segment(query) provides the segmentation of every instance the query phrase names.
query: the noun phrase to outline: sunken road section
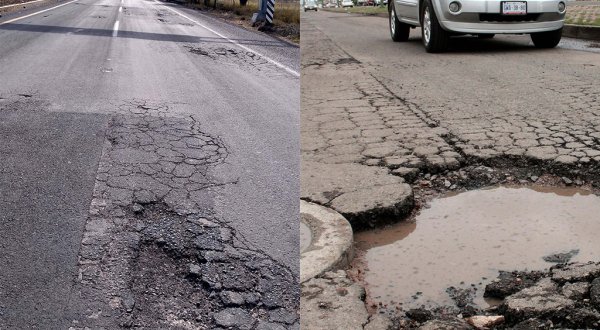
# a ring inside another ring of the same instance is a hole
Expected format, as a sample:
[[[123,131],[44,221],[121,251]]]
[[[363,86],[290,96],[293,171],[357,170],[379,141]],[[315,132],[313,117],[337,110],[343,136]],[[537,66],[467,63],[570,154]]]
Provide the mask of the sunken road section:
[[[251,248],[231,227],[216,217],[213,207],[213,196],[221,185],[232,185],[236,182],[220,182],[211,176],[211,170],[226,161],[229,152],[221,139],[203,133],[194,117],[171,117],[168,106],[140,101],[134,101],[120,107],[120,111],[110,122],[79,256],[79,268],[74,303],[86,307],[73,321],[73,329],[105,327],[195,329],[233,328],[238,329],[298,329],[298,279],[291,271],[262,252]]]

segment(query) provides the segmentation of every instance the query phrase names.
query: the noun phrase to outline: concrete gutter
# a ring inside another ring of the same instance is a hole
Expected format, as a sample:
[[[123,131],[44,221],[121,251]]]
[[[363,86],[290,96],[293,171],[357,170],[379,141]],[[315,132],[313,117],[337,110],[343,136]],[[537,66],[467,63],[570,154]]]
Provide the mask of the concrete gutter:
[[[565,25],[563,31],[563,36],[566,37],[574,38],[591,40],[600,41],[600,27],[594,26],[570,25]]]
[[[337,212],[319,205],[301,200],[300,210],[302,222],[309,227],[312,237],[310,245],[303,251],[301,251],[300,270],[300,279],[301,283],[305,282],[328,271],[340,269],[346,267],[351,261],[353,257],[353,234],[351,226],[345,218]]]

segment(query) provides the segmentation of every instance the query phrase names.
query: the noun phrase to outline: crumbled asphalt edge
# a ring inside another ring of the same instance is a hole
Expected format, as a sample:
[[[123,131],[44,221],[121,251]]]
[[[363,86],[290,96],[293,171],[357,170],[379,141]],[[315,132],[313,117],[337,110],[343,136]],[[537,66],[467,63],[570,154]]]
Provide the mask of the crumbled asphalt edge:
[[[402,97],[391,90],[381,79],[370,73],[366,73],[371,83],[357,82],[352,85],[362,96],[359,100],[367,100],[369,105],[377,112],[394,107],[398,116],[405,116],[408,123],[407,128],[400,128],[404,137],[382,143],[379,150],[360,150],[362,159],[355,163],[386,168],[391,174],[399,176],[412,185],[415,195],[414,209],[404,214],[408,219],[432,198],[449,191],[471,190],[499,184],[518,185],[540,184],[541,185],[584,186],[597,193],[600,186],[600,158],[582,157],[585,162],[573,164],[568,161],[543,160],[525,155],[514,155],[508,154],[475,156],[464,151],[468,147],[468,141],[461,140],[417,104]],[[362,70],[362,64],[330,39],[325,37],[335,50],[326,50],[322,58],[302,62],[302,68],[329,66],[342,67],[346,66],[350,70]],[[416,138],[428,139],[439,147],[417,146],[406,147]],[[374,221],[367,226],[353,229],[361,230],[373,227],[372,223],[383,224],[389,223],[388,218],[398,219],[396,214],[381,214],[382,221]],[[384,153],[386,149],[401,149],[404,156],[394,157],[386,157]],[[380,136],[385,129],[373,129],[373,137]],[[309,152],[311,161],[322,161],[315,153]],[[323,149],[339,147],[326,141]],[[590,144],[574,137],[574,141],[564,142]],[[600,144],[600,137],[589,136],[595,143]],[[344,214],[351,223],[358,222],[350,215]],[[310,25],[306,30],[321,31],[317,27]],[[327,139],[346,139],[341,135]],[[326,162],[338,162],[336,156]],[[342,154],[339,163],[346,162]],[[382,146],[388,142],[394,146]],[[393,117],[385,121],[396,121]],[[304,198],[310,202],[319,202]]]
[[[434,174],[451,169],[455,170],[462,167],[485,166],[500,170],[505,169],[521,172],[525,169],[528,173],[549,174],[571,178],[573,180],[583,179],[586,180],[600,180],[599,172],[600,168],[600,161],[589,158],[587,166],[580,166],[576,169],[573,169],[573,165],[565,162],[559,163],[552,160],[545,161],[525,156],[507,155],[493,156],[485,158],[467,155],[462,148],[468,141],[461,140],[444,127],[444,131],[439,135],[460,155],[459,162],[460,166],[458,168],[448,167],[449,168],[431,166],[423,168],[423,174]],[[439,122],[431,118],[431,116],[418,105],[403,98],[393,92],[379,79],[371,75],[389,95],[398,100],[407,107],[420,119],[432,128],[442,127]],[[587,144],[582,140],[575,138],[573,142]],[[600,143],[600,139],[593,137],[595,143]],[[523,179],[529,179],[532,175],[528,177],[523,176]]]
[[[207,58],[216,63],[224,65],[230,65],[245,71],[255,72],[259,72],[270,75],[269,77],[285,75],[284,71],[278,68],[263,57],[251,52],[236,47],[218,46],[209,43],[201,42],[199,43],[183,45],[190,53]]]
[[[438,187],[432,182],[431,187],[441,190],[473,189],[505,182],[524,184],[523,180],[532,181],[530,177],[538,178],[545,174],[566,178],[566,185],[582,185],[587,182],[600,181],[600,158],[596,159],[583,155],[581,163],[573,164],[568,161],[541,160],[527,155],[518,156],[509,154],[482,156],[475,156],[465,152],[468,141],[461,140],[417,104],[406,99],[391,90],[383,80],[370,73],[365,73],[368,77],[369,83],[359,82],[354,83],[353,87],[362,94],[362,98],[352,100],[368,100],[369,105],[378,112],[386,108],[395,107],[398,115],[406,116],[410,125],[402,133],[408,136],[404,139],[397,140],[395,148],[406,149],[405,162],[390,162],[382,153],[361,151],[363,158],[359,163],[370,166],[386,167],[391,173],[403,177],[408,183],[413,183],[419,179],[428,179],[434,175],[444,183],[444,175],[454,176],[458,182],[449,181],[451,185]],[[321,58],[303,59],[302,68],[327,66],[342,67],[353,71],[362,70],[362,63],[344,50],[328,37],[323,36],[329,46],[324,46],[322,40],[314,40],[322,47],[336,48],[326,50]],[[427,147],[420,148],[404,147],[420,135],[425,135],[431,142],[445,145],[436,151],[427,150]],[[471,178],[469,172],[486,166],[488,172],[498,172],[482,177]],[[572,135],[571,139],[563,144],[573,143],[590,144]],[[319,28],[307,23],[303,30],[321,32]],[[600,137],[589,135],[590,140],[600,145]],[[430,127],[431,135],[422,129]],[[328,141],[323,149],[333,146]],[[386,118],[385,122],[396,120],[396,118]],[[374,131],[372,136],[378,136],[379,132]],[[481,148],[475,144],[474,149]],[[600,150],[595,153],[600,156]],[[538,127],[527,124],[533,128]],[[416,124],[419,120],[422,124]],[[346,137],[335,137],[341,139]],[[455,184],[453,188],[448,188]]]
[[[248,329],[275,329],[298,328],[299,280],[288,268],[275,261],[264,252],[251,248],[242,236],[214,214],[212,202],[215,187],[236,182],[219,182],[210,175],[210,170],[226,161],[228,150],[219,138],[202,133],[200,125],[193,117],[181,118],[168,116],[169,106],[139,101],[123,105],[110,122],[94,188],[93,197],[79,255],[79,272],[74,290],[75,301],[85,306],[84,315],[74,318],[72,329],[97,328],[143,328],[204,329],[225,328]]]

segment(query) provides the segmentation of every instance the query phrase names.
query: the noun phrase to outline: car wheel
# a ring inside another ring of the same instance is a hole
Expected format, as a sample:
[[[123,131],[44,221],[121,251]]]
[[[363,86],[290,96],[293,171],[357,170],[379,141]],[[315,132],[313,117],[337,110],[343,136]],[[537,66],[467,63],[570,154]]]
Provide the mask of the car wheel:
[[[399,21],[396,15],[393,3],[389,8],[389,24],[391,37],[394,42],[407,41],[409,37],[410,31],[410,26],[407,24]]]
[[[478,34],[478,38],[481,39],[490,39],[494,38],[495,34]]]
[[[442,28],[438,20],[431,2],[431,0],[424,0],[421,16],[422,38],[426,51],[430,53],[436,53],[445,51],[447,47],[449,39],[449,33]]]
[[[538,33],[532,33],[531,36],[532,41],[537,48],[553,48],[557,46],[561,39],[563,28],[553,31],[544,32]]]

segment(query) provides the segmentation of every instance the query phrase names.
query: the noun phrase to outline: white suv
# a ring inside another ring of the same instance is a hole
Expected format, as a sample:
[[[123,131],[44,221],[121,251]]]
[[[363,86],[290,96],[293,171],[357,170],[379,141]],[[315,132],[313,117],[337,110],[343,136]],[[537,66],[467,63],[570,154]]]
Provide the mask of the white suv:
[[[410,28],[421,26],[423,44],[428,52],[442,52],[447,48],[449,37],[454,34],[468,34],[477,35],[483,38],[490,38],[497,34],[530,34],[535,46],[541,48],[553,48],[560,42],[566,9],[566,0],[530,0],[524,1],[478,0],[393,0],[388,3],[390,33],[394,41],[407,41]]]

